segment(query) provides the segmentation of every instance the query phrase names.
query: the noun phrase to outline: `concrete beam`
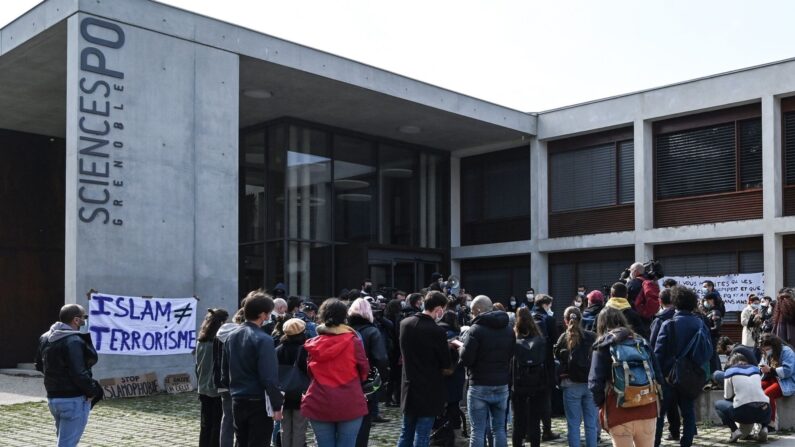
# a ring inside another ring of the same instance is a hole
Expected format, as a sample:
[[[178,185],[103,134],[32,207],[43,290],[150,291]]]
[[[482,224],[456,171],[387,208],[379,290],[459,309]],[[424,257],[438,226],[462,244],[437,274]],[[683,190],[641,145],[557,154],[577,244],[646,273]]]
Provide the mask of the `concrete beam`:
[[[77,12],[79,0],[48,0],[39,4],[24,14],[8,24],[0,30],[0,56],[7,53],[70,16]]]
[[[451,259],[457,259],[478,258],[504,256],[527,254],[531,252],[532,248],[532,243],[529,239],[524,241],[518,241],[498,243],[464,246],[451,248]]]

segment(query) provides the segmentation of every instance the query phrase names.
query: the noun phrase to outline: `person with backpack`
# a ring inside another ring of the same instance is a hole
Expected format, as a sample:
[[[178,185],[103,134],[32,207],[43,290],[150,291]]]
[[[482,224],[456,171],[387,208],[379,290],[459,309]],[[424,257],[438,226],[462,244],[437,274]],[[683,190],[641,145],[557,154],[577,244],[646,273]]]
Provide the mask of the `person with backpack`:
[[[671,300],[670,288],[666,288],[660,292],[659,298],[661,302],[662,308],[657,314],[654,319],[651,326],[650,346],[654,347],[662,325],[666,321],[670,320],[675,315],[675,309]],[[677,403],[672,400],[665,415],[668,422],[669,435],[665,439],[677,441],[681,438],[680,429],[680,416]]]
[[[487,296],[481,295],[476,297],[472,304],[472,313],[474,317],[471,328],[462,337],[463,344],[459,350],[460,361],[466,368],[468,382],[467,407],[471,426],[470,447],[480,447],[484,445],[487,429],[490,424],[494,447],[507,447],[506,421],[509,396],[510,362],[513,356],[515,338],[506,312],[494,309],[491,301]]]
[[[592,346],[596,339],[596,334],[592,332],[581,328],[582,315],[578,307],[573,306],[567,308],[564,312],[564,323],[567,329],[559,338],[554,348],[555,357],[560,363],[560,383],[563,390],[563,400],[568,430],[567,436],[569,447],[580,447],[580,426],[584,422],[586,447],[596,447],[599,431],[597,410],[587,384],[591,365],[591,358]]]
[[[514,355],[511,367],[511,400],[513,411],[512,432],[512,446],[522,446],[526,437],[529,437],[531,447],[539,447],[541,442],[541,431],[540,426],[543,413],[543,406],[538,404],[538,399],[548,395],[548,379],[546,367],[547,343],[545,335],[540,328],[527,307],[517,309],[514,330],[516,339],[514,350]]]
[[[548,379],[550,385],[554,384],[555,368],[553,352],[553,347],[558,337],[556,322],[553,311],[551,310],[553,298],[551,296],[542,293],[535,297],[532,311],[532,315],[542,334],[544,334],[546,339],[546,351],[545,363]],[[543,426],[542,441],[548,441],[561,438],[559,434],[552,432],[551,427],[552,401],[554,386],[546,387],[546,394],[540,398],[539,406],[542,405],[542,418]]]
[[[362,341],[369,364],[377,369],[381,378],[389,378],[388,367],[389,360],[381,333],[373,323],[374,318],[370,302],[364,298],[357,298],[351,305],[348,311],[348,324],[357,331]],[[356,447],[366,447],[372,424],[378,416],[378,393],[374,393],[367,398],[368,414],[364,416],[356,443]],[[386,419],[379,419],[378,422],[386,422]]]
[[[587,296],[588,305],[582,313],[583,315],[582,327],[587,330],[594,331],[596,326],[596,320],[599,314],[604,307],[604,294],[598,290],[592,290]]]
[[[650,335],[650,328],[632,307],[627,297],[627,286],[621,282],[617,282],[612,285],[610,292],[610,297],[606,304],[606,308],[613,308],[622,312],[629,323],[634,332],[648,340]]]
[[[599,315],[597,322],[597,339],[594,345],[588,382],[588,387],[599,410],[600,425],[610,433],[614,447],[651,447],[654,443],[654,429],[659,409],[660,385],[663,376],[658,367],[651,349],[645,339],[634,332],[622,312],[615,308],[607,307]]]
[[[695,409],[695,401],[707,380],[708,364],[713,353],[713,348],[708,329],[701,318],[694,314],[698,299],[695,291],[678,285],[670,289],[672,302],[676,310],[674,316],[662,324],[654,349],[655,357],[666,380],[663,383],[663,400],[661,417],[658,418],[655,439],[655,446],[660,445],[664,423],[664,415],[668,408],[676,402],[682,417],[682,434],[680,440],[680,447],[691,447],[696,430]]]
[[[306,389],[302,387],[298,389],[289,389],[284,381],[284,370],[298,369],[289,373],[301,375],[305,381],[304,385],[308,385],[307,368],[307,353],[303,346],[307,338],[306,331],[306,323],[301,319],[296,317],[284,322],[283,327],[284,334],[276,351],[280,372],[281,385],[284,392],[283,418],[281,422],[280,443],[281,447],[303,447],[306,441],[306,435],[307,419],[300,413],[301,398]]]

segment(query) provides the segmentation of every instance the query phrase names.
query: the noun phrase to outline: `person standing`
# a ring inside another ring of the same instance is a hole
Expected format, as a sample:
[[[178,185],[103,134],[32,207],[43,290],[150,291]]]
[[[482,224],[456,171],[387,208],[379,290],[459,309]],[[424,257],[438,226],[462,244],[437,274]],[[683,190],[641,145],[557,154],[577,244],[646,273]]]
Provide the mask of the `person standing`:
[[[593,344],[596,339],[595,333],[582,329],[581,325],[582,315],[578,307],[573,306],[564,310],[564,323],[567,329],[559,338],[554,349],[555,357],[560,363],[560,385],[563,390],[563,399],[568,431],[567,438],[569,447],[580,447],[580,427],[584,422],[586,447],[596,447],[599,431],[597,409],[594,403],[593,396],[587,385],[591,364],[591,353]]]
[[[748,303],[741,313],[740,320],[742,327],[742,344],[752,348],[756,347],[760,336],[763,319],[760,302],[760,298],[754,294],[748,296]]]
[[[401,321],[399,340],[403,361],[403,379],[401,389],[401,406],[403,417],[398,447],[427,447],[430,442],[430,436],[435,417],[443,413],[446,405],[447,395],[444,376],[452,373],[450,356],[445,329],[435,324],[443,315],[447,301],[446,296],[440,292],[429,292],[425,297],[423,311],[412,314]]]
[[[284,334],[279,345],[276,349],[276,354],[280,367],[296,368],[303,374],[307,374],[307,353],[303,346],[307,338],[306,329],[306,323],[301,319],[296,317],[286,321],[283,326]],[[283,419],[281,423],[280,446],[285,447],[304,447],[306,440],[306,433],[307,421],[300,411],[302,392],[286,392],[285,397],[283,415]]]
[[[55,323],[39,339],[39,344],[35,362],[35,368],[44,374],[44,385],[47,393],[48,407],[55,421],[57,441],[57,447],[74,447],[78,444],[87,424],[92,400],[102,396],[101,386],[93,379],[91,369],[99,359],[89,334],[85,331],[88,317],[84,308],[76,304],[67,304],[62,307],[59,313],[59,321]]]
[[[494,309],[491,301],[487,296],[479,295],[473,301],[472,306],[473,322],[471,327],[463,337],[463,346],[459,349],[460,361],[466,368],[469,386],[467,397],[467,407],[471,424],[470,447],[479,447],[484,445],[488,423],[494,440],[493,447],[507,447],[506,417],[509,393],[508,386],[510,379],[510,362],[513,355],[515,337],[506,312]]]
[[[670,287],[662,289],[659,296],[662,308],[655,316],[651,326],[650,345],[653,349],[663,323],[673,318],[675,311],[671,298]],[[665,439],[677,441],[681,438],[680,430],[681,425],[678,404],[672,399],[665,415],[669,423],[668,427],[669,433]],[[671,287],[677,284],[674,283]],[[674,281],[670,279],[668,281]]]
[[[597,321],[597,332],[598,338],[594,346],[591,369],[589,375],[588,386],[593,396],[595,405],[600,408],[600,419],[602,427],[610,433],[614,447],[651,447],[654,443],[654,428],[657,415],[658,405],[656,401],[629,408],[619,405],[619,396],[616,392],[613,373],[613,358],[611,351],[619,351],[620,345],[628,345],[642,353],[651,362],[650,373],[654,375],[654,381],[658,383],[663,379],[650,348],[642,337],[633,332],[623,313],[616,308],[606,307],[599,315]]]
[[[214,383],[221,397],[222,409],[222,413],[220,429],[220,447],[233,447],[234,443],[233,409],[232,397],[229,392],[228,385],[222,382],[222,366],[224,349],[224,345],[230,335],[238,329],[245,322],[244,309],[240,307],[233,317],[233,322],[223,324],[218,330],[215,337],[213,353],[214,357],[213,361]],[[245,303],[245,298],[241,303]]]
[[[319,447],[354,447],[363,418],[368,412],[367,404],[361,383],[367,379],[370,368],[363,345],[355,330],[346,324],[347,310],[345,303],[337,299],[330,298],[323,302],[319,310],[318,336],[306,341],[304,347],[308,354],[308,374],[310,378],[310,385],[301,402],[301,413],[310,421]]]
[[[548,378],[545,365],[547,353],[546,336],[536,323],[529,309],[525,307],[517,310],[516,321],[514,328],[515,339],[514,355],[512,369],[512,383],[511,402],[513,407],[512,436],[512,446],[522,446],[527,436],[532,447],[539,447],[541,442],[541,421],[544,410],[543,405],[538,405],[537,400],[548,394],[546,390]]]
[[[195,362],[197,382],[197,389],[201,406],[201,414],[199,447],[217,447],[220,443],[220,436],[221,422],[223,413],[221,396],[214,380],[214,372],[213,363],[215,356],[215,340],[218,330],[227,321],[228,313],[225,309],[209,309],[200,327],[195,354]]]
[[[654,355],[664,377],[668,377],[675,364],[676,359],[686,356],[696,365],[703,365],[709,361],[714,351],[710,338],[709,332],[702,319],[693,313],[697,306],[698,299],[694,291],[682,286],[675,286],[670,289],[672,301],[676,310],[674,316],[662,325],[654,347]],[[696,432],[695,405],[694,399],[685,396],[669,383],[663,382],[663,397],[661,413],[658,419],[655,437],[655,445],[660,445],[664,421],[664,414],[674,401],[678,405],[682,419],[682,433],[679,444],[683,447],[691,446]]]
[[[243,308],[246,320],[239,329],[230,334],[224,345],[224,354],[222,358],[222,383],[228,386],[233,403],[233,419],[235,434],[240,447],[267,445],[270,441],[273,430],[273,422],[282,420],[282,410],[283,398],[279,385],[278,366],[273,339],[260,328],[267,321],[274,307],[273,300],[262,292],[255,292],[247,297]]]
[[[627,297],[628,287],[621,282],[617,282],[612,285],[610,292],[610,297],[606,304],[606,308],[615,308],[622,312],[632,328],[633,331],[648,340],[650,336],[650,327],[643,320],[640,316],[632,307]],[[635,279],[640,280],[636,277]]]
[[[795,291],[791,288],[782,288],[778,293],[772,320],[772,332],[790,346],[795,345]]]
[[[548,384],[554,384],[555,367],[553,353],[553,347],[558,337],[558,333],[552,307],[553,298],[546,294],[541,293],[535,297],[532,311],[532,315],[535,321],[546,338],[546,351],[545,366],[547,370]],[[542,408],[542,415],[541,417],[543,426],[542,441],[549,441],[561,438],[559,434],[551,431],[552,399],[555,386],[550,386],[540,400],[539,404]]]

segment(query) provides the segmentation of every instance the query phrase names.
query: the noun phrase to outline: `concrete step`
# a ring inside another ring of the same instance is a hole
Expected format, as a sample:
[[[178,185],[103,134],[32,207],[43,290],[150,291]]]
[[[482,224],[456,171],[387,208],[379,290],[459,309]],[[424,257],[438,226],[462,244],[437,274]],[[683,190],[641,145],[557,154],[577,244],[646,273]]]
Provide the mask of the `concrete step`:
[[[35,371],[35,364],[33,363],[18,363],[17,365],[17,369],[24,369],[31,370]]]
[[[15,376],[26,377],[36,377],[43,378],[43,374],[35,369],[19,368],[10,368],[6,369],[0,369],[0,374]]]

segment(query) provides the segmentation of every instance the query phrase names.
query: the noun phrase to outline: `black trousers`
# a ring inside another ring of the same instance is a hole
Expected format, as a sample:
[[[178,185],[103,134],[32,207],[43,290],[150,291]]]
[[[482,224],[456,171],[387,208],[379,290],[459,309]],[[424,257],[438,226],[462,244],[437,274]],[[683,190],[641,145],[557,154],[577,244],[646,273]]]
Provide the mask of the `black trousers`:
[[[261,447],[270,445],[273,428],[273,419],[267,415],[266,404],[264,399],[237,399],[233,398],[233,407],[234,429],[239,447]]]
[[[540,447],[541,437],[540,425],[544,406],[539,404],[538,399],[543,396],[533,396],[518,394],[512,394],[511,399],[513,406],[513,422],[512,445],[517,446],[522,446],[525,439],[527,437],[532,447]]]
[[[369,439],[370,430],[372,425],[372,421],[374,408],[377,410],[378,400],[374,394],[368,402],[367,400],[368,412],[363,418],[356,440],[356,447],[367,447]]]
[[[674,400],[667,410],[666,415],[669,425],[669,433],[677,440],[680,436],[680,429],[681,423],[679,409],[677,402]]]
[[[220,443],[220,432],[222,413],[222,404],[220,396],[212,397],[200,394],[199,399],[201,404],[200,423],[200,428],[199,447],[218,447]]]

